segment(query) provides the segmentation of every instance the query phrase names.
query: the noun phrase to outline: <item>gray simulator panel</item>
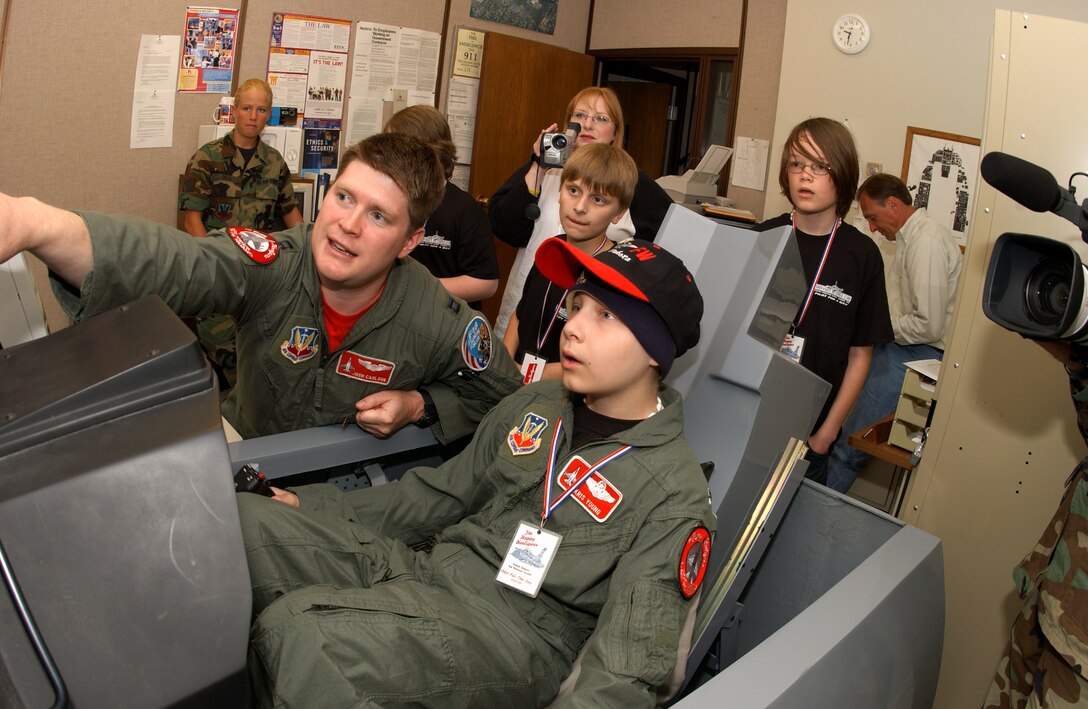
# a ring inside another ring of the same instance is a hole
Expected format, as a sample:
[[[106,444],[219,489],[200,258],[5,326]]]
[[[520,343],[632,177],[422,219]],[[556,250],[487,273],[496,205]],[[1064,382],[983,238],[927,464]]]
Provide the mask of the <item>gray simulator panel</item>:
[[[705,302],[701,341],[694,357],[687,356],[671,375],[671,383],[685,395],[685,434],[699,458],[715,464],[709,485],[719,523],[707,575],[716,578],[747,528],[754,509],[769,484],[790,437],[805,442],[831,386],[778,351],[807,288],[800,257],[788,227],[762,232],[719,224],[676,206],[670,208],[658,241],[685,261],[699,286]],[[713,614],[709,619],[700,618],[688,670],[691,676],[734,613],[734,605],[797,485],[806,465],[800,462],[783,492],[782,497],[751,550],[750,557],[720,601],[700,609],[700,615]]]
[[[191,332],[156,298],[145,298],[35,341],[0,351],[0,538],[19,586],[75,706],[85,707],[238,706],[244,705],[244,671],[251,606],[250,588],[214,378]],[[48,707],[55,695],[23,629],[7,589],[0,590],[0,706]]]
[[[781,354],[778,349],[807,290],[800,258],[788,227],[761,233],[713,222],[685,209],[672,207],[657,241],[686,261],[706,302],[701,344],[675,367],[670,382],[685,395],[685,434],[699,458],[716,463],[709,482],[719,526],[688,666],[689,687],[706,680],[699,672],[707,652],[717,652],[718,674],[677,704],[683,707],[724,706],[762,707],[929,706],[935,692],[943,631],[943,575],[939,540],[812,482],[801,483],[805,463],[798,463],[731,585],[718,603],[708,603],[708,590],[744,531],[790,437],[805,441],[831,386]]]
[[[925,709],[933,705],[940,668],[944,626],[943,559],[939,539],[819,485],[803,481],[745,593],[743,610],[734,632],[736,661],[678,702],[678,709],[708,709],[722,706],[785,709],[838,707]]]

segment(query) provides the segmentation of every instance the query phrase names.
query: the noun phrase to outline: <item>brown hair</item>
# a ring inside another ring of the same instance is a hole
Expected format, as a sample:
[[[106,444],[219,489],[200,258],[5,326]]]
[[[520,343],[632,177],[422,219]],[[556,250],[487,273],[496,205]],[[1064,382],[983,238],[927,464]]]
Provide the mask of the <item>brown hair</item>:
[[[912,206],[913,201],[910,192],[905,183],[899,178],[893,175],[885,173],[878,173],[868,177],[858,190],[857,196],[859,200],[863,194],[883,206],[888,197],[894,197],[907,206]]]
[[[452,176],[457,152],[448,123],[442,113],[430,105],[414,105],[399,111],[390,118],[383,128],[384,132],[411,135],[426,143],[436,152],[445,172],[446,180]]]
[[[265,81],[258,78],[251,78],[238,85],[233,94],[234,102],[237,105],[242,94],[254,89],[261,90],[266,96],[269,107],[273,105],[274,97],[273,92],[269,84]]]
[[[411,231],[423,226],[442,200],[445,184],[440,163],[434,150],[413,136],[395,133],[377,133],[349,147],[341,158],[337,179],[351,163],[359,161],[384,174],[394,181],[407,197]]]
[[[853,138],[847,128],[838,121],[828,118],[810,118],[798,124],[790,133],[783,148],[780,167],[779,182],[783,195],[792,202],[789,186],[787,164],[791,159],[792,151],[813,162],[823,162],[830,166],[830,177],[836,189],[836,215],[845,218],[854,198],[859,179],[859,166],[857,152]],[[818,157],[805,147],[802,138],[825,154],[823,158]]]
[[[578,92],[569,102],[566,111],[566,120],[569,122],[576,106],[581,100],[592,101],[599,98],[604,102],[609,116],[615,125],[612,143],[621,147],[624,145],[624,124],[622,108],[618,97],[612,89],[605,87],[587,87]],[[567,129],[565,124],[559,125],[561,131]]]
[[[634,161],[622,148],[601,142],[592,142],[573,152],[566,162],[562,172],[562,182],[580,181],[590,190],[616,198],[621,209],[626,209],[630,206],[638,176],[637,168]]]

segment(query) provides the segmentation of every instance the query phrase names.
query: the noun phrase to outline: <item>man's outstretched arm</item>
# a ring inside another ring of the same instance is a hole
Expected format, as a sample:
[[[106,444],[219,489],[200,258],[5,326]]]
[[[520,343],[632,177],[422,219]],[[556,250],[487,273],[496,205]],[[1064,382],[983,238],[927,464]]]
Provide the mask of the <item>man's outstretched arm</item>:
[[[40,259],[57,275],[75,288],[79,288],[93,265],[91,239],[86,225],[79,215],[46,204],[34,198],[26,197],[16,198],[0,192],[0,262],[6,261],[19,253],[26,251]]]

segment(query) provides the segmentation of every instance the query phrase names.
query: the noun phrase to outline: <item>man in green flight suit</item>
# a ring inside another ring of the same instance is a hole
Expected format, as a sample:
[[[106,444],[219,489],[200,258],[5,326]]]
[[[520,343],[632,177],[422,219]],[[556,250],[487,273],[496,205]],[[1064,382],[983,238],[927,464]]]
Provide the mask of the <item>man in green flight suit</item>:
[[[447,293],[425,268],[406,257],[423,236],[425,220],[441,200],[444,177],[434,152],[414,138],[381,133],[348,148],[316,223],[298,225],[273,237],[251,229],[230,226],[221,238],[193,239],[184,233],[143,219],[63,211],[30,198],[0,197],[0,262],[25,249],[49,265],[56,295],[70,315],[81,319],[147,294],[159,294],[179,315],[201,317],[220,312],[238,320],[239,380],[224,404],[223,415],[246,438],[353,419],[365,431],[383,438],[410,423],[431,427],[440,442],[448,443],[470,434],[489,409],[520,385],[520,374],[502,347],[491,347],[490,327],[484,318]]]

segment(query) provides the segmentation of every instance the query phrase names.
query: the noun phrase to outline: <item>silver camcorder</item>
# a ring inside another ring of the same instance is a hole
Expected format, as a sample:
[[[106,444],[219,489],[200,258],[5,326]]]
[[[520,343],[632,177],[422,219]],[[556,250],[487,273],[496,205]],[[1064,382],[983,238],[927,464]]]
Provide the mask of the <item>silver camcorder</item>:
[[[546,168],[563,166],[573,149],[576,140],[581,128],[580,124],[576,122],[569,122],[566,131],[562,133],[556,132],[543,134],[540,140],[540,164]]]
[[[1005,232],[996,240],[984,283],[983,311],[990,320],[1007,329],[1033,339],[1056,339],[1088,343],[1088,270],[1072,246],[1064,242],[1039,236]],[[1077,205],[1071,183],[1069,190],[1061,188],[1048,171],[1022,159],[998,152],[991,152],[984,157],[980,166],[983,178],[998,190],[1034,212],[1054,212],[1079,226],[1083,240],[1088,241],[1088,200],[1082,205]]]

